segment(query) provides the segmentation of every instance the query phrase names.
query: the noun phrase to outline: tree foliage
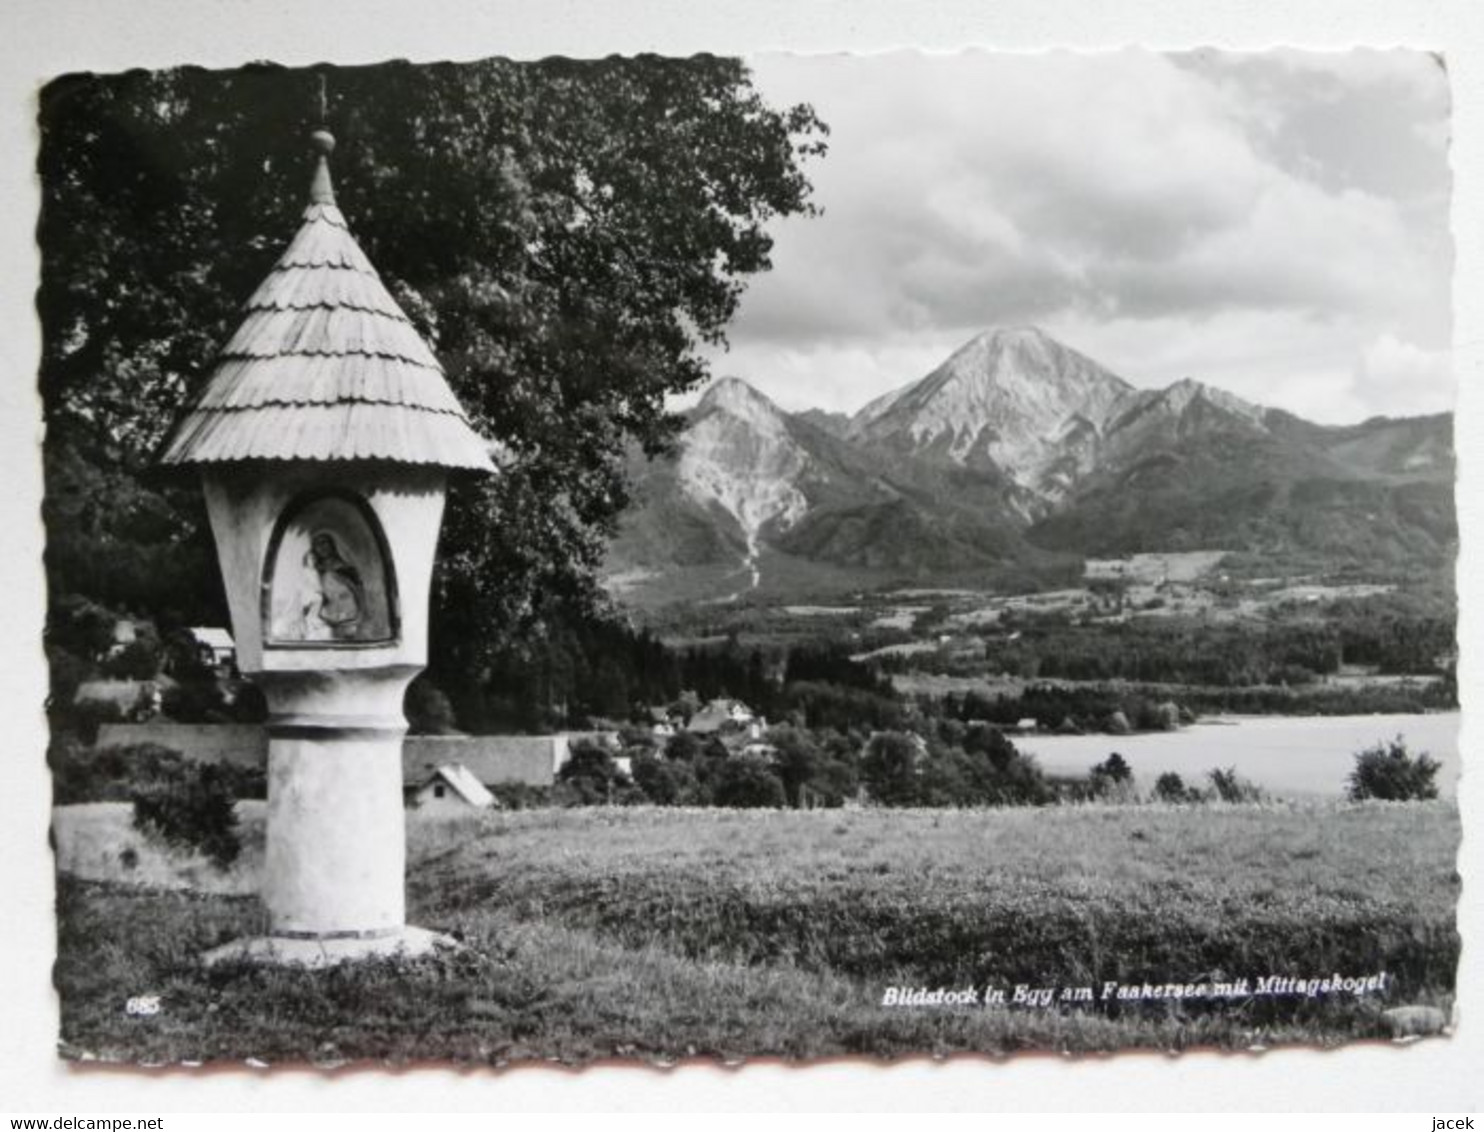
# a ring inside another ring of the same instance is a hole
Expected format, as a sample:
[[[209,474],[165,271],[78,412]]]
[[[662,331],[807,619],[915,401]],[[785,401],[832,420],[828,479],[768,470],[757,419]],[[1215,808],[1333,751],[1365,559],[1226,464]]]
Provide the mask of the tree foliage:
[[[812,212],[803,160],[823,152],[824,128],[807,105],[775,110],[763,101],[739,60],[699,57],[352,67],[327,72],[327,124],[340,140],[333,162],[338,201],[373,263],[437,353],[477,430],[507,446],[513,462],[503,475],[453,486],[435,583],[434,634],[445,670],[481,672],[520,631],[532,641],[557,608],[591,611],[599,602],[592,576],[627,498],[623,464],[633,446],[655,454],[674,436],[666,398],[696,387],[708,374],[699,346],[721,344],[748,277],[769,267],[771,219]],[[46,416],[48,566],[53,595],[81,593],[116,608],[173,612],[164,622],[224,620],[224,604],[197,486],[150,482],[144,473],[172,421],[201,385],[247,298],[295,231],[311,171],[305,139],[317,122],[319,71],[258,66],[224,73],[189,69],[64,77],[45,88],[41,103],[42,277],[38,299],[44,338],[40,381]]]
[[[608,804],[613,801],[628,781],[610,752],[605,748],[587,740],[581,740],[573,745],[570,756],[557,773],[557,781],[571,788],[577,804]]]
[[[1438,789],[1435,780],[1441,764],[1424,751],[1412,756],[1401,735],[1387,743],[1380,743],[1356,753],[1354,767],[1347,781],[1347,792],[1350,799],[1357,801],[1372,799],[1399,801],[1438,798]]]
[[[919,802],[921,765],[923,754],[921,740],[913,734],[900,732],[879,732],[869,739],[861,755],[861,777],[872,801],[882,806],[908,806]]]
[[[134,827],[155,834],[171,845],[200,852],[222,869],[229,867],[237,858],[241,850],[233,787],[234,772],[224,766],[180,760],[172,763],[161,763],[162,773],[136,787],[132,793]]]
[[[786,804],[785,788],[765,759],[752,755],[742,754],[728,759],[717,769],[713,791],[715,803],[720,806],[738,808],[781,808]]]

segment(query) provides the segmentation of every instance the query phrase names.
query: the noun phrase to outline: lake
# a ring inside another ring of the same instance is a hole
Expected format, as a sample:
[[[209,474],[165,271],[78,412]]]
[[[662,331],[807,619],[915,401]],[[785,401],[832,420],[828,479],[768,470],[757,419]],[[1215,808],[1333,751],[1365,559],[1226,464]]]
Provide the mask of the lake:
[[[1209,720],[1178,731],[1124,736],[1097,735],[1013,737],[1018,749],[1034,755],[1049,773],[1080,775],[1117,750],[1133,768],[1141,790],[1147,791],[1161,773],[1174,771],[1189,785],[1203,785],[1210,769],[1234,767],[1239,774],[1277,796],[1343,796],[1356,751],[1402,735],[1413,755],[1424,750],[1443,765],[1436,780],[1441,796],[1455,797],[1460,764],[1458,745],[1459,712],[1428,714],[1383,714],[1356,716],[1235,716]]]

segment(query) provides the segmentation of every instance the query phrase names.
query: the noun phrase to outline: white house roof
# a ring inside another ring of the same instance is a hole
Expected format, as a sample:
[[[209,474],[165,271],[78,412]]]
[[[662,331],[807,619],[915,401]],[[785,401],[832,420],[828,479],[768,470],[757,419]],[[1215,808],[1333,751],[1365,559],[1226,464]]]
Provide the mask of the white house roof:
[[[461,764],[443,764],[436,769],[423,785],[425,786],[440,778],[465,801],[476,807],[486,807],[495,805],[496,801],[494,796],[473,774],[468,768]]]
[[[224,628],[218,627],[191,627],[188,631],[199,644],[210,647],[215,650],[235,650],[235,642],[230,632]]]

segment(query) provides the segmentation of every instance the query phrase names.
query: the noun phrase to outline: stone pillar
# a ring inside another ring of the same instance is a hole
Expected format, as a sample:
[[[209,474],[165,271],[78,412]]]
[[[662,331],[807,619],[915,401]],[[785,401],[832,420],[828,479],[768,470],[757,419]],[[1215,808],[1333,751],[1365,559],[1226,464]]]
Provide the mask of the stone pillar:
[[[426,953],[443,938],[406,924],[402,742],[407,726],[401,709],[407,687],[424,665],[429,580],[442,507],[443,474],[435,469],[328,469],[303,465],[283,467],[271,479],[234,473],[207,477],[206,496],[222,556],[244,674],[263,690],[269,709],[267,836],[261,894],[269,918],[267,935],[233,942],[206,955],[207,963],[238,959],[321,966],[356,958]],[[303,581],[305,540],[339,523],[340,552],[355,563],[362,598],[377,627],[372,640],[347,642],[287,639],[284,609],[295,609],[295,586]],[[371,609],[373,595],[385,602],[384,613]]]
[[[358,957],[426,951],[438,937],[405,925],[402,706],[407,685],[426,663],[430,586],[448,476],[492,474],[489,445],[473,430],[432,352],[384,286],[336,206],[329,168],[335,138],[322,128],[311,136],[316,165],[301,226],[275,265],[247,302],[247,317],[224,345],[214,373],[160,458],[165,466],[198,469],[222,570],[240,671],[262,689],[269,704],[268,831],[262,892],[270,934],[216,948],[205,960],[245,959],[323,965]]]
[[[294,674],[291,678],[268,681],[273,709],[269,722],[268,825],[263,891],[271,935],[284,938],[377,939],[399,934],[405,923],[405,835],[402,799],[402,741],[406,726],[400,714],[348,719],[317,709],[317,696],[306,693],[306,674]],[[413,671],[396,669],[354,674],[384,702],[399,705]]]

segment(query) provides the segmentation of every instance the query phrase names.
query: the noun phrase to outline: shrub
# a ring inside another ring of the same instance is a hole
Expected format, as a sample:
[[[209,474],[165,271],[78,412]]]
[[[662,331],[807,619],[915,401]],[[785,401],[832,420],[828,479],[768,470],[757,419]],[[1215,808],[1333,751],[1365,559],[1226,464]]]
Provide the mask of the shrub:
[[[919,800],[922,751],[918,737],[909,733],[887,731],[874,734],[867,743],[860,761],[860,774],[872,801],[882,806],[911,806]]]
[[[219,766],[182,761],[164,768],[156,780],[138,788],[133,792],[134,825],[137,829],[157,835],[171,845],[198,851],[225,870],[236,859],[241,849],[230,777]]]
[[[672,760],[691,762],[700,757],[704,744],[698,736],[688,731],[678,731],[667,739],[664,751],[665,757]]]
[[[783,784],[789,805],[796,807],[801,806],[804,787],[812,781],[821,763],[821,753],[811,733],[799,728],[784,726],[771,729],[767,741],[774,747],[773,770]]]
[[[56,805],[102,802],[132,801],[136,793],[174,780],[188,766],[196,766],[176,750],[152,743],[95,748],[61,736],[48,749],[48,760],[53,776],[53,800]],[[262,798],[266,796],[266,779],[262,769],[237,767],[223,764],[215,768],[216,774],[234,798]]]
[[[553,804],[554,788],[549,786],[539,786],[518,782],[494,783],[488,787],[502,810],[523,810],[549,807]]]
[[[124,722],[127,714],[118,704],[106,701],[91,701],[64,706],[63,711],[68,727],[84,744],[92,744],[96,739],[103,724]]]
[[[424,674],[420,674],[409,686],[404,697],[404,714],[408,722],[409,734],[440,735],[456,734],[458,730],[454,709],[447,694]]]
[[[1403,737],[1398,736],[1393,741],[1376,745],[1356,753],[1355,766],[1347,780],[1349,798],[1356,801],[1374,799],[1398,801],[1437,798],[1438,790],[1434,780],[1441,765],[1424,751],[1413,757],[1407,750]]]
[[[740,808],[779,808],[785,805],[786,799],[783,785],[766,760],[753,755],[741,755],[730,759],[717,770],[713,788],[713,796],[715,805]]]
[[[1216,769],[1210,771],[1208,776],[1216,796],[1220,801],[1230,803],[1242,803],[1259,802],[1266,799],[1266,793],[1255,784],[1237,774],[1234,768]]]
[[[558,783],[569,788],[561,795],[574,805],[605,805],[615,801],[619,788],[630,784],[607,749],[589,740],[581,740],[573,746],[570,757],[557,773]]]
[[[830,808],[841,806],[848,799],[855,797],[858,791],[858,776],[852,763],[843,759],[826,757],[817,764],[808,785],[815,803]]]
[[[1187,786],[1179,774],[1174,772],[1165,772],[1156,779],[1153,791],[1153,797],[1156,801],[1174,804],[1196,803],[1204,800],[1201,792],[1197,788]]]
[[[646,800],[654,804],[667,806],[696,804],[700,799],[700,791],[695,771],[688,762],[663,758],[650,754],[636,754],[631,761],[631,772],[634,783],[642,792]]]
[[[49,642],[45,649],[50,671],[50,693],[48,699],[48,709],[58,716],[67,717],[78,688],[82,683],[95,675],[95,666],[88,660]]]
[[[116,679],[151,680],[158,676],[161,668],[162,654],[157,640],[146,636],[142,636],[124,646],[122,650],[104,662],[103,667],[106,674]]]
[[[203,679],[183,681],[169,687],[163,694],[163,711],[173,721],[185,723],[222,723],[230,721],[230,707],[227,702],[221,685],[213,676]]]
[[[1117,802],[1129,802],[1137,800],[1133,771],[1123,756],[1117,752],[1112,752],[1107,759],[1091,768],[1088,781],[1090,797],[1097,800]]]

